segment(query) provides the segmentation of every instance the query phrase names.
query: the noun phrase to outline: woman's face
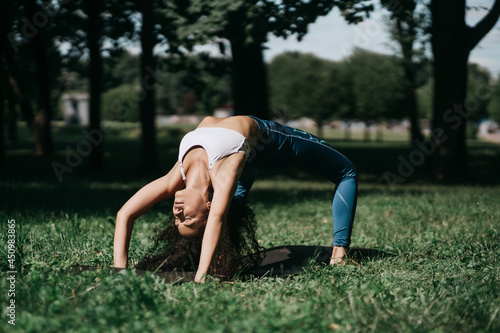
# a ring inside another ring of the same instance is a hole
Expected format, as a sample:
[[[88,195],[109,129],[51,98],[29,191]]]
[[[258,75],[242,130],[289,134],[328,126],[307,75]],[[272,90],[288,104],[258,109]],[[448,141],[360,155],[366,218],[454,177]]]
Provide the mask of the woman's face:
[[[191,238],[199,236],[203,233],[207,220],[210,204],[204,196],[198,191],[190,189],[184,189],[176,192],[174,200],[173,213],[175,217],[175,223],[181,235],[186,238]]]

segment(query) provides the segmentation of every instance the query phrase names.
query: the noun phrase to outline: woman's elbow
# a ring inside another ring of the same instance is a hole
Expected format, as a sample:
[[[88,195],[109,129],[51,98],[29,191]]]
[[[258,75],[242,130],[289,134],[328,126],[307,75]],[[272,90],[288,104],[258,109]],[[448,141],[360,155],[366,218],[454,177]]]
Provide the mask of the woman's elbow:
[[[120,221],[126,221],[130,219],[131,218],[133,218],[133,214],[127,210],[123,208],[121,208],[117,213],[116,218],[117,224],[119,220]]]

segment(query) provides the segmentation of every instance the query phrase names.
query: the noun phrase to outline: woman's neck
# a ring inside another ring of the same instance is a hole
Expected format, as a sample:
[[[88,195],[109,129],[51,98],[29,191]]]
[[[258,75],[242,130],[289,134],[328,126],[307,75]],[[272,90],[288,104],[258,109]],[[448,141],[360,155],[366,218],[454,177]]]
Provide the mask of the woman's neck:
[[[208,159],[205,151],[200,148],[189,152],[189,156],[186,156],[184,165],[186,170],[186,188],[195,189],[204,193],[208,199],[208,194],[210,186],[210,177],[208,169]]]

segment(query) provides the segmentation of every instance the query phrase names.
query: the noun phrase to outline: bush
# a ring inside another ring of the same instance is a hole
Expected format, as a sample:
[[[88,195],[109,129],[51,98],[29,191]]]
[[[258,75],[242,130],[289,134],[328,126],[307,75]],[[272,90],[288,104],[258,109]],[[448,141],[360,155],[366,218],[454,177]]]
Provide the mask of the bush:
[[[135,84],[126,84],[106,91],[102,96],[102,105],[101,103],[103,118],[105,120],[110,120],[126,122],[132,122],[139,121],[139,92]]]

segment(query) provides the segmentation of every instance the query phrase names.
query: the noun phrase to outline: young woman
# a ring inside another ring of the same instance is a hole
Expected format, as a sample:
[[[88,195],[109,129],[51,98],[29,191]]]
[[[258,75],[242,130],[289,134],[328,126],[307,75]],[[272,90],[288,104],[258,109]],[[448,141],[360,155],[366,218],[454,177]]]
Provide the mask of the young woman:
[[[330,264],[342,263],[349,249],[350,239],[357,201],[357,185],[356,170],[349,160],[322,140],[306,132],[276,123],[249,116],[237,116],[228,118],[206,117],[195,130],[187,134],[180,143],[178,161],[168,174],[146,185],[127,201],[117,214],[114,244],[114,266],[119,268],[127,265],[128,251],[134,220],[144,213],[161,200],[174,197],[173,213],[178,231],[185,238],[202,237],[201,252],[195,282],[203,282],[217,251],[223,229],[232,200],[245,201],[258,171],[278,171],[290,166],[294,166],[312,174],[322,176],[336,184],[332,208],[334,223],[334,246]]]

